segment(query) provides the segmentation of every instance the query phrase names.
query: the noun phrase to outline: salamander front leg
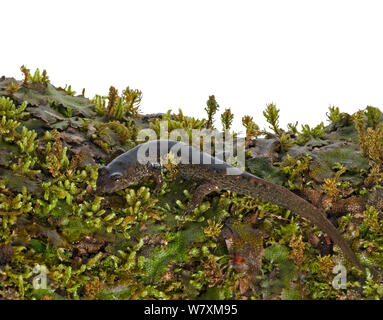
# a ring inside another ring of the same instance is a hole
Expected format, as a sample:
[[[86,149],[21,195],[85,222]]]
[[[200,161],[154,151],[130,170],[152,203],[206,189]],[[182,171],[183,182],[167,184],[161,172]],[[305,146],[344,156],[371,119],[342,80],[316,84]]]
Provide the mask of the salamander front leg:
[[[182,215],[184,216],[187,214],[189,214],[200,205],[204,198],[204,197],[213,192],[217,192],[221,190],[215,185],[209,182],[207,182],[198,186],[195,190],[192,196],[192,199],[190,203],[185,210],[184,210]]]

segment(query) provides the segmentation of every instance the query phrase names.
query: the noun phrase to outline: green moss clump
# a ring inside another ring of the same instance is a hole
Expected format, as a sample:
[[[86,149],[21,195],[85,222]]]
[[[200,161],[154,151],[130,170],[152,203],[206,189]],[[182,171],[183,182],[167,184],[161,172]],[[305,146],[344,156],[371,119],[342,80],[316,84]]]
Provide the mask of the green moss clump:
[[[213,128],[214,119],[214,115],[215,115],[219,108],[219,106],[216,100],[214,95],[210,96],[209,97],[209,98],[207,102],[206,101],[207,106],[205,108],[206,113],[207,111],[208,118],[206,123],[206,127],[209,128]]]
[[[163,138],[169,138],[172,132],[177,135],[182,133],[176,129],[182,129],[186,131],[187,137],[182,137],[184,141],[193,141],[192,136],[192,129],[202,129],[206,123],[206,119],[196,119],[193,117],[186,117],[180,108],[178,114],[172,114],[170,109],[166,114],[162,115],[162,119],[155,118],[150,125],[151,129],[156,133],[158,139]],[[166,122],[168,128],[164,128],[163,122]],[[161,133],[166,136],[161,138]],[[163,131],[167,129],[167,133]],[[179,136],[175,137],[178,138]]]
[[[28,115],[30,113],[23,111],[25,110],[27,106],[27,102],[24,102],[21,106],[17,107],[15,105],[13,101],[8,97],[0,97],[0,116],[9,119],[18,120]]]
[[[274,132],[276,134],[279,136],[281,135],[282,131],[279,127],[279,114],[280,110],[278,109],[274,103],[269,103],[266,108],[263,112],[263,114],[270,125],[270,130],[271,128]]]
[[[111,86],[109,90],[109,94],[107,98],[99,95],[96,95],[92,101],[94,104],[95,111],[100,115],[104,115],[111,119],[121,120],[125,120],[131,117],[137,117],[140,105],[142,98],[142,92],[138,90],[131,89],[128,87],[124,90],[122,96],[119,96],[118,91],[115,87]]]

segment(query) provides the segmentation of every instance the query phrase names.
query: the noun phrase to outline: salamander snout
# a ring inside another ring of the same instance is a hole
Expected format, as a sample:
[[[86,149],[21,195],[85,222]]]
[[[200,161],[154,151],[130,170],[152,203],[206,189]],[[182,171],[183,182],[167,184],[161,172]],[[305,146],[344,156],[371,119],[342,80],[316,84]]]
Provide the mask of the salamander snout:
[[[99,168],[98,172],[97,187],[97,191],[99,192],[103,192],[110,193],[115,191],[116,190],[120,189],[120,186],[122,182],[123,175],[119,172],[109,172],[108,168],[104,166],[103,166]]]

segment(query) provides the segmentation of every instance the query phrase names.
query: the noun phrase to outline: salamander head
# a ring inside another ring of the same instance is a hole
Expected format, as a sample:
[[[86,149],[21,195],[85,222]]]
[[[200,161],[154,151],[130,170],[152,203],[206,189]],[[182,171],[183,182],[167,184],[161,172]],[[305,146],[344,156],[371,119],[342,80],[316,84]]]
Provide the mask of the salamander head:
[[[117,188],[121,186],[123,176],[122,173],[118,172],[111,172],[109,171],[107,166],[103,166],[99,168],[98,172],[97,187],[97,191],[102,192],[111,193],[117,190]]]
[[[116,170],[115,168],[111,168],[108,164],[108,166],[103,166],[98,169],[97,190],[98,192],[111,193],[123,189],[136,182],[137,180],[134,173],[134,170]]]

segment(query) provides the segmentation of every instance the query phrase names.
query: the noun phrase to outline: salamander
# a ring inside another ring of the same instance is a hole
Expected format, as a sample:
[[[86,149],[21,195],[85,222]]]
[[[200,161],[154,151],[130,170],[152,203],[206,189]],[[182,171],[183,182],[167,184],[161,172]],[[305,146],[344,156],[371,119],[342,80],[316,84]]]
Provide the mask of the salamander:
[[[185,179],[200,182],[192,196],[191,204],[185,209],[185,215],[199,206],[205,196],[215,191],[228,190],[239,194],[243,194],[282,206],[299,215],[309,220],[316,225],[330,237],[342,250],[347,258],[362,271],[363,269],[358,259],[346,241],[322,211],[310,203],[284,187],[277,185],[234,167],[220,159],[181,142],[169,140],[154,140],[141,144],[118,156],[107,165],[100,167],[98,173],[97,188],[98,192],[112,193],[125,188],[149,176],[157,177],[157,182],[161,185],[161,160],[170,153],[174,154],[178,160],[177,169],[179,174]],[[228,175],[228,170],[233,171]]]

